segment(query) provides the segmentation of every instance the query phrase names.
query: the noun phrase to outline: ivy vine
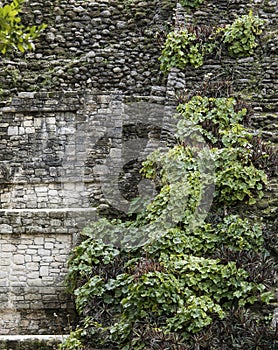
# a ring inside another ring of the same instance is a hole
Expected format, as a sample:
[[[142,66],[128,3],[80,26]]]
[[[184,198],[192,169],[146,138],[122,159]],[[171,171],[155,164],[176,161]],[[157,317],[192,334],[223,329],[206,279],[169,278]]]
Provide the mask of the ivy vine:
[[[205,26],[200,26],[198,30],[192,26],[182,29],[177,29],[169,33],[166,39],[162,53],[159,59],[161,63],[161,70],[166,74],[171,68],[175,67],[184,70],[188,65],[197,68],[203,65],[205,56],[212,54],[216,54],[216,51],[221,47],[223,51],[227,50],[228,54],[233,57],[247,57],[254,54],[254,50],[258,45],[257,40],[262,33],[263,27],[265,21],[256,16],[250,11],[248,15],[244,15],[235,19],[233,23],[228,25],[209,29]]]
[[[265,173],[252,165],[252,133],[242,125],[246,112],[244,108],[239,111],[236,107],[236,100],[232,98],[210,98],[195,96],[191,100],[178,106],[177,144],[166,153],[158,150],[151,154],[143,164],[142,172],[146,178],[154,179],[160,191],[150,203],[146,203],[144,211],[126,221],[103,219],[83,229],[84,241],[74,249],[69,262],[68,284],[75,297],[78,312],[83,316],[83,331],[73,333],[74,340],[79,333],[78,342],[85,339],[92,347],[100,344],[118,349],[141,349],[149,347],[150,333],[155,338],[164,335],[171,338],[176,333],[182,342],[191,342],[193,337],[218,319],[224,319],[233,306],[240,308],[259,302],[269,302],[273,294],[263,283],[251,278],[250,271],[244,265],[239,268],[236,256],[244,251],[253,254],[266,254],[260,222],[244,218],[237,214],[229,213],[236,204],[244,202],[251,204],[261,196],[266,180]],[[216,223],[209,214],[205,220],[198,220],[200,200],[203,187],[212,182],[210,176],[202,177],[198,160],[201,152],[215,162],[215,190],[214,204],[226,208]],[[206,138],[209,148],[201,148],[195,135]],[[72,349],[65,342],[60,349]],[[143,246],[138,238],[145,233]],[[223,250],[229,252],[230,258],[222,254]]]
[[[251,305],[267,305],[272,299],[273,277],[266,268],[273,263],[266,249],[261,221],[257,219],[245,218],[237,208],[243,204],[251,208],[263,195],[267,180],[262,159],[255,150],[257,139],[245,123],[248,112],[247,108],[240,106],[235,98],[216,98],[196,95],[177,106],[177,119],[176,144],[166,152],[157,149],[143,162],[141,172],[144,177],[155,182],[158,194],[150,201],[145,203],[141,213],[131,212],[128,218],[109,220],[104,218],[84,228],[82,243],[75,248],[70,256],[67,283],[70,292],[74,295],[77,309],[83,321],[59,348],[65,350],[82,349],[85,345],[127,350],[154,349],[191,349],[201,345],[208,348],[212,336],[209,332],[216,324],[230,322],[231,310],[235,309],[238,315],[246,315]],[[241,57],[251,54],[256,46],[256,40],[264,23],[250,12],[248,16],[240,17],[231,25],[206,31],[205,35],[191,28],[174,31],[168,34],[160,59],[162,71],[167,72],[174,67],[183,69],[187,66],[200,67],[207,53],[212,53],[220,36],[232,56]],[[270,349],[275,336],[269,324],[261,337]],[[256,329],[246,341],[251,350],[257,348]],[[204,1],[184,1],[182,5],[194,7]],[[260,317],[256,319],[257,325],[266,324]],[[264,278],[259,278],[259,271],[263,271]],[[135,208],[140,198],[133,202]],[[223,349],[221,344],[215,350]]]

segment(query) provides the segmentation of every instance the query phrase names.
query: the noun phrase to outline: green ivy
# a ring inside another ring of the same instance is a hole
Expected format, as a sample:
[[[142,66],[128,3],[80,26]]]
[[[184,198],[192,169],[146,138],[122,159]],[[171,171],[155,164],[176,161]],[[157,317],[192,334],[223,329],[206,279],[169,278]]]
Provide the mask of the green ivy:
[[[190,26],[191,30],[187,29],[174,30],[168,34],[160,58],[162,72],[167,73],[172,68],[178,68],[184,70],[187,66],[191,66],[197,68],[203,65],[204,57],[209,54],[215,53],[220,47],[227,48],[229,54],[233,57],[247,57],[253,55],[254,49],[258,46],[257,39],[262,32],[265,21],[253,15],[251,10],[248,15],[244,15],[236,19],[233,23],[223,27],[211,28],[210,31],[202,33],[204,27],[200,27],[199,31],[194,32],[194,27]],[[195,2],[192,2],[192,6],[196,6]]]
[[[267,303],[273,295],[263,284],[253,280],[246,269],[238,266],[237,255],[246,252],[265,254],[263,235],[260,223],[243,218],[235,214],[226,214],[215,222],[208,219],[198,221],[198,214],[201,218],[203,213],[198,211],[203,187],[209,185],[213,179],[207,174],[203,178],[200,169],[200,160],[208,159],[207,170],[214,163],[216,189],[214,203],[228,208],[242,202],[253,203],[256,197],[260,197],[266,180],[263,172],[255,168],[251,161],[252,147],[250,142],[252,135],[243,125],[247,110],[238,109],[234,98],[210,98],[195,96],[187,103],[178,106],[180,120],[177,129],[177,145],[164,152],[158,150],[152,153],[143,164],[142,173],[157,184],[158,193],[137,217],[126,221],[103,219],[84,228],[84,241],[74,249],[69,262],[68,284],[74,294],[78,313],[89,318],[84,326],[85,333],[96,339],[96,343],[91,341],[92,347],[100,342],[106,346],[122,349],[142,349],[147,346],[141,335],[145,327],[154,333],[157,329],[164,334],[178,334],[184,342],[216,320],[225,318],[232,306],[242,308],[259,300]],[[224,249],[233,257],[227,261],[219,257]],[[203,136],[207,139],[208,147],[200,147]],[[144,245],[136,239],[143,235]],[[199,132],[195,138],[196,128]]]
[[[189,33],[187,29],[171,31],[167,36],[163,51],[159,59],[161,63],[160,67],[163,72],[168,72],[171,68],[175,67],[181,69],[183,69],[189,65],[197,68],[203,65],[203,55],[202,50],[199,44],[195,35],[191,33]]]
[[[265,21],[261,19],[257,16],[253,16],[251,9],[249,13],[250,14],[239,17],[230,25],[226,26],[226,27],[223,33],[223,41],[227,46],[230,54],[236,57],[247,57],[253,54],[255,49],[258,45],[256,40],[258,36],[262,33],[262,29]]]

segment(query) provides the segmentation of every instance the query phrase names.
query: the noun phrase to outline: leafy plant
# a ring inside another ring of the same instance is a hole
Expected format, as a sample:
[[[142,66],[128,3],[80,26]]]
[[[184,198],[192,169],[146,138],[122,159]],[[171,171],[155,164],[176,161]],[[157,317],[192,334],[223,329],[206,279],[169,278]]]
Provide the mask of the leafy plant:
[[[223,45],[227,47],[229,54],[235,57],[245,57],[250,56],[254,53],[254,49],[258,46],[257,39],[262,32],[264,21],[257,16],[253,16],[252,11],[247,14],[237,18],[232,24],[215,28],[203,25],[196,27],[191,25],[183,29],[177,29],[170,32],[167,36],[162,53],[159,59],[161,63],[160,69],[165,73],[169,72],[171,68],[178,68],[182,70],[189,66],[196,68],[202,66],[206,55],[212,54],[216,55],[216,53]],[[193,8],[198,2],[186,2],[187,7],[191,3]]]
[[[260,223],[246,219],[234,214],[219,216],[217,222],[204,218],[202,208],[202,190],[211,184],[211,161],[215,162],[216,192],[214,203],[228,208],[242,202],[251,203],[256,196],[260,196],[265,179],[262,171],[255,168],[252,162],[252,134],[241,124],[246,116],[247,110],[237,108],[235,98],[210,98],[196,96],[178,107],[180,120],[177,129],[177,145],[164,152],[158,150],[151,154],[143,164],[142,172],[145,177],[155,181],[158,193],[152,201],[146,204],[141,213],[127,221],[101,219],[83,230],[85,240],[73,250],[69,263],[68,283],[75,297],[78,312],[87,320],[84,324],[87,336],[92,334],[97,343],[89,342],[94,347],[99,341],[105,346],[123,349],[144,349],[148,344],[138,335],[148,328],[148,334],[159,333],[171,338],[173,334],[178,335],[182,342],[191,342],[194,336],[198,334],[218,320],[224,320],[232,307],[244,308],[259,301],[267,303],[273,296],[247,263],[246,269],[239,266],[240,256],[244,252],[265,254],[263,235]],[[211,147],[205,147],[201,142],[204,136]],[[262,265],[257,259],[256,270]],[[199,160],[208,159],[207,163]]]
[[[186,29],[172,31],[168,34],[165,43],[164,48],[161,55],[159,59],[161,63],[161,70],[166,73],[172,68],[174,67],[182,69],[189,65],[195,67],[195,68],[200,67],[203,63],[203,54],[200,46],[195,35],[191,33]]]
[[[231,216],[215,229],[209,223],[193,231],[184,229],[171,229],[164,235],[157,236],[157,240],[148,242],[140,251],[129,251],[122,249],[116,256],[107,270],[108,265],[103,262],[114,248],[96,241],[93,237],[96,232],[86,229],[87,240],[82,243],[82,254],[77,247],[70,262],[70,272],[77,285],[75,292],[77,306],[80,314],[90,315],[90,326],[84,334],[94,334],[97,340],[100,335],[103,342],[115,346],[128,349],[132,338],[132,349],[140,349],[144,344],[141,339],[137,339],[133,331],[140,329],[146,322],[151,329],[159,327],[166,335],[176,331],[185,339],[189,339],[191,335],[212,323],[217,315],[222,319],[231,306],[237,304],[242,307],[247,303],[254,303],[259,295],[266,301],[272,296],[263,292],[265,287],[249,280],[249,274],[244,270],[237,267],[235,262],[222,263],[220,259],[205,257],[213,254],[222,244],[234,250],[246,249],[261,250],[263,241],[261,231],[258,226],[252,227],[247,220],[242,220],[238,217]],[[80,276],[75,275],[78,267],[80,271]],[[91,274],[87,273],[91,265]],[[110,277],[106,272],[110,270]],[[82,285],[78,286],[83,279]]]
[[[234,56],[239,57],[246,57],[251,56],[254,52],[254,50],[258,45],[256,41],[257,37],[262,33],[262,29],[265,21],[261,19],[257,16],[253,16],[251,9],[249,13],[250,14],[239,17],[231,24],[226,26],[223,32],[223,42],[227,45],[229,53]]]
[[[26,50],[34,50],[34,41],[46,27],[45,23],[39,26],[28,26],[26,27],[20,23],[21,19],[19,15],[21,11],[22,6],[25,0],[13,0],[11,4],[7,4],[0,8],[0,50],[2,54],[6,54],[7,51],[16,50],[23,52]]]
[[[251,142],[253,136],[241,123],[243,122],[247,112],[245,108],[236,112],[236,100],[233,98],[212,98],[196,96],[184,104],[180,104],[178,108],[181,118],[177,126],[177,136],[180,142],[192,142],[197,132],[205,138],[211,145],[211,157],[214,161],[216,178],[216,196],[215,200],[220,204],[232,205],[242,201],[253,205],[256,201],[256,197],[260,199],[263,195],[263,189],[267,183],[267,178],[263,170],[257,169],[252,163],[253,153],[254,151]]]

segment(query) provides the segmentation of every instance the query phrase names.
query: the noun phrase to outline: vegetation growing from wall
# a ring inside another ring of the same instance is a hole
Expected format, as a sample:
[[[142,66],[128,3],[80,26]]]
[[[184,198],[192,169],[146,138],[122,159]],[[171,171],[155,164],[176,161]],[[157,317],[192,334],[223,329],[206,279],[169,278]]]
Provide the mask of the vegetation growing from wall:
[[[81,317],[81,323],[68,339],[61,345],[59,349],[78,349],[89,346],[108,347],[115,349],[208,349],[212,350],[241,349],[276,349],[277,328],[271,327],[270,306],[276,281],[274,262],[267,249],[261,222],[254,215],[246,218],[242,206],[252,212],[255,204],[262,196],[267,183],[267,173],[271,174],[265,161],[267,154],[257,155],[258,139],[248,127],[248,111],[235,98],[213,97],[195,95],[186,101],[182,101],[177,108],[178,118],[175,146],[165,152],[158,150],[151,154],[143,164],[142,173],[156,184],[157,194],[150,202],[146,202],[142,212],[135,214],[131,212],[127,219],[101,220],[84,229],[82,243],[74,249],[69,261],[68,287],[75,297],[77,309]],[[212,52],[216,45],[213,39],[221,40],[232,56],[244,57],[254,53],[256,35],[260,34],[262,21],[251,13],[238,19],[231,25],[221,29],[198,31],[192,27],[169,33],[160,59],[162,71],[167,72],[174,67],[184,69],[188,66],[198,67],[202,65],[205,55]],[[261,149],[270,150],[264,145]]]
[[[203,65],[205,57],[212,54],[216,54],[216,51],[228,51],[229,55],[233,57],[247,57],[253,55],[255,49],[258,45],[257,40],[262,32],[264,21],[250,11],[248,15],[244,15],[236,19],[232,24],[216,28],[212,28],[205,26],[182,28],[171,31],[167,36],[162,53],[159,59],[161,63],[161,70],[166,74],[171,68],[175,67],[184,70],[188,65],[197,68]]]
[[[35,46],[34,45],[34,41],[40,34],[42,30],[46,28],[45,24],[38,26],[25,26],[20,23],[21,22],[20,13],[22,9],[23,4],[26,0],[13,0],[10,4],[6,4],[6,5],[0,8],[0,51],[3,55],[10,51],[17,50],[23,52],[27,50],[33,50]]]
[[[233,56],[238,57],[246,57],[250,56],[254,53],[254,49],[258,46],[256,39],[262,32],[264,21],[257,16],[253,16],[251,9],[249,14],[237,18],[231,25],[227,25],[224,31],[223,36],[223,42],[227,45],[229,53]]]
[[[169,71],[171,68],[175,67],[183,70],[186,66],[190,65],[196,68],[203,65],[203,51],[200,45],[197,40],[197,37],[186,29],[183,30],[173,31],[168,34],[162,54],[160,58],[161,66],[161,70],[165,72]]]
[[[225,324],[231,315],[230,310],[234,309],[245,315],[251,305],[262,305],[271,299],[272,274],[264,264],[272,265],[272,261],[265,248],[262,230],[260,222],[242,217],[235,209],[238,204],[252,205],[259,198],[266,183],[266,175],[252,164],[252,134],[244,125],[247,109],[237,109],[237,101],[232,98],[210,98],[195,96],[190,100],[178,106],[179,116],[176,136],[177,144],[167,152],[156,151],[144,162],[142,171],[146,178],[151,179],[157,184],[158,193],[141,214],[133,215],[126,221],[102,219],[84,230],[84,241],[74,249],[69,262],[68,283],[75,296],[77,309],[84,320],[79,329],[62,345],[60,349],[75,349],[75,343],[82,341],[93,346],[108,346],[118,349],[189,349],[200,336],[208,347],[211,340],[207,335],[217,322]],[[215,194],[210,212],[202,211],[206,203],[201,198],[203,189],[211,185],[211,162],[215,164]],[[276,332],[269,327],[260,341],[271,347]],[[202,176],[200,168],[200,157],[211,161],[202,163],[206,175]],[[250,350],[258,335],[258,331],[249,340]],[[265,271],[265,278],[257,278],[261,271]],[[201,142],[202,138],[206,139],[206,147]],[[223,350],[223,344],[215,349]],[[267,322],[259,317],[258,322]],[[144,244],[140,243],[144,234]]]

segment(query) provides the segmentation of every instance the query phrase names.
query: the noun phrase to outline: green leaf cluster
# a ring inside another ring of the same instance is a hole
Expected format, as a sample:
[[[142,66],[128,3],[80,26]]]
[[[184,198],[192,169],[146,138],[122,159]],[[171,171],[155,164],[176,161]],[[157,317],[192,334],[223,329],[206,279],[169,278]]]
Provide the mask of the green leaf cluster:
[[[46,27],[45,23],[39,26],[25,26],[21,24],[20,12],[23,4],[25,0],[13,0],[11,4],[7,4],[0,8],[0,51],[3,55],[12,50],[18,50],[22,52],[34,49],[34,41]]]
[[[192,66],[197,68],[203,65],[203,56],[202,49],[195,35],[191,33],[190,34],[186,28],[182,30],[177,30],[170,32],[167,36],[162,53],[159,59],[161,63],[160,69],[164,72],[168,72],[171,68],[175,67],[181,69],[183,69],[188,66]]]
[[[159,59],[161,63],[160,67],[162,72],[167,73],[174,67],[183,70],[189,66],[196,68],[202,66],[206,55],[214,53],[220,48],[227,49],[229,54],[233,57],[247,57],[253,55],[254,49],[258,46],[257,39],[260,35],[265,22],[257,16],[254,16],[251,10],[248,15],[244,15],[238,18],[231,24],[224,27],[214,28],[211,29],[211,34],[206,36],[191,32],[187,28],[172,31],[167,36],[162,53]]]
[[[106,335],[106,343],[115,344],[120,348],[133,349],[141,349],[142,341],[131,335],[147,323],[151,327],[159,327],[165,334],[177,332],[185,339],[210,324],[216,317],[223,318],[231,307],[235,305],[241,306],[255,302],[260,294],[268,301],[271,295],[263,294],[265,286],[249,281],[249,274],[243,269],[238,267],[235,261],[224,263],[219,259],[212,257],[219,247],[226,247],[235,251],[240,251],[244,249],[263,250],[263,242],[261,228],[234,215],[228,217],[221,223],[215,227],[211,224],[205,224],[192,231],[184,224],[183,228],[172,228],[162,235],[157,235],[156,240],[150,240],[143,248],[131,251],[123,249],[116,250],[112,245],[104,244],[99,240],[93,238],[97,234],[97,224],[91,230],[87,229],[86,234],[90,236],[82,244],[82,251],[79,246],[74,250],[69,266],[69,278],[76,283],[75,294],[77,308],[80,314],[86,315],[90,314],[90,328],[85,330],[96,336],[103,336],[103,330],[109,331]],[[101,306],[102,312],[108,310],[110,317],[99,320],[96,303]],[[132,336],[132,345],[128,345]],[[75,275],[78,270],[80,275]]]
[[[230,25],[226,26],[223,35],[223,41],[227,46],[230,54],[236,57],[247,57],[253,54],[254,50],[258,45],[256,39],[262,32],[264,21],[257,16],[253,16],[251,9],[249,13],[250,14],[239,17]]]
[[[263,195],[263,190],[267,182],[267,178],[265,172],[258,169],[253,165],[252,160],[253,146],[251,142],[253,137],[251,132],[243,126],[244,118],[247,112],[245,108],[236,112],[236,100],[233,98],[211,98],[198,96],[194,96],[188,103],[180,104],[178,108],[180,119],[177,126],[177,131],[176,135],[180,142],[196,143],[196,134],[200,134],[210,145],[210,154],[215,166],[216,183],[216,196],[215,200],[220,204],[231,205],[241,202],[252,204],[256,203],[256,198],[261,198]]]
[[[126,221],[101,219],[83,230],[84,241],[74,249],[69,262],[68,284],[75,297],[77,311],[86,318],[81,337],[96,339],[96,344],[100,341],[105,345],[121,349],[142,349],[147,346],[140,334],[146,329],[167,335],[178,334],[185,342],[217,319],[225,318],[231,307],[244,307],[260,300],[267,303],[272,295],[265,286],[253,280],[245,268],[238,266],[237,254],[248,252],[265,254],[263,235],[260,223],[243,218],[236,214],[226,213],[215,222],[208,217],[205,221],[202,210],[202,190],[211,183],[211,163],[215,163],[216,193],[214,203],[229,208],[240,202],[251,202],[260,192],[265,180],[262,172],[257,172],[250,159],[250,141],[252,134],[242,125],[247,110],[236,110],[236,99],[217,99],[195,96],[189,102],[178,107],[180,121],[177,128],[177,145],[164,152],[158,150],[152,153],[143,164],[142,173],[157,184],[158,193],[137,217]],[[221,259],[221,251],[230,251],[231,260]],[[208,147],[201,147],[202,138],[207,138]]]

